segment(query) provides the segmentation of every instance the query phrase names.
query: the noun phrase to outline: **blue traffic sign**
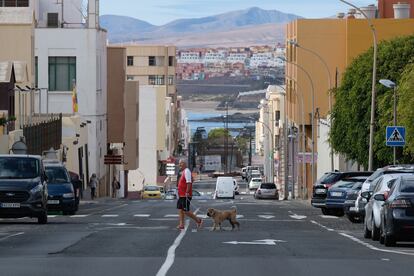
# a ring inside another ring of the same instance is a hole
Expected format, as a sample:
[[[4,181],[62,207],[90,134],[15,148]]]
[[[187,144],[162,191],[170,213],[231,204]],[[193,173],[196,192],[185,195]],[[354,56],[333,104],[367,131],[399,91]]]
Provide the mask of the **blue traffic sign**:
[[[386,144],[387,146],[396,147],[401,147],[405,145],[405,127],[399,126],[387,126],[386,129]]]

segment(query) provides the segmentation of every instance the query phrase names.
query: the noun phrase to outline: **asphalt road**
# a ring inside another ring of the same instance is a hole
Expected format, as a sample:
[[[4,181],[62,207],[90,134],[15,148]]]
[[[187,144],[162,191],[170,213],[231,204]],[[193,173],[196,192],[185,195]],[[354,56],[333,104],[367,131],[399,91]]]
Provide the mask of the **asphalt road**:
[[[47,225],[38,225],[35,220],[27,219],[10,220],[0,219],[0,275],[133,275],[320,275],[411,275],[414,268],[414,243],[406,243],[390,249],[362,237],[362,224],[350,224],[345,218],[322,216],[319,210],[313,208],[306,201],[288,201],[254,200],[251,195],[242,194],[233,200],[210,200],[194,201],[194,210],[204,218],[208,207],[226,209],[237,206],[241,231],[230,231],[230,225],[224,222],[225,231],[211,232],[212,222],[206,217],[203,229],[197,230],[193,221],[182,231],[175,229],[177,222],[175,201],[154,200],[150,201],[106,200],[83,204],[76,216],[51,215]],[[198,188],[207,193],[210,189],[200,183]]]

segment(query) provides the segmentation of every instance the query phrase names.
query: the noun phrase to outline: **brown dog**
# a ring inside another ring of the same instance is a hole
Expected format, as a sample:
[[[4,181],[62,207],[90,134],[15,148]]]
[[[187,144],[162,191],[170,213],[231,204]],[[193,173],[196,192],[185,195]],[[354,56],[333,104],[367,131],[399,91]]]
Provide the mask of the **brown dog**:
[[[237,214],[237,212],[236,208],[234,208],[230,210],[225,210],[223,211],[212,208],[209,208],[207,212],[207,216],[212,218],[214,223],[213,227],[213,231],[215,231],[217,227],[218,226],[220,230],[222,230],[221,225],[221,224],[224,220],[228,220],[232,226],[232,230],[234,230],[236,224],[238,229],[240,228],[240,223],[236,220]]]

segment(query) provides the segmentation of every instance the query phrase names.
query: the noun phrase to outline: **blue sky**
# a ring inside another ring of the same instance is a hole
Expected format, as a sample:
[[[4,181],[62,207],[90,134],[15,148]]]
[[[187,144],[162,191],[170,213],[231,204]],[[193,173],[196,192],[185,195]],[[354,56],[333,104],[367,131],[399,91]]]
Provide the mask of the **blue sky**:
[[[156,25],[161,25],[176,19],[185,18],[195,18],[218,14],[229,11],[244,9],[255,6],[265,9],[277,10],[288,13],[291,13],[308,18],[328,17],[334,15],[338,12],[344,12],[349,8],[338,0],[100,0],[100,11],[102,15],[107,14],[112,14],[129,16],[143,20]],[[376,4],[377,0],[348,0],[358,6],[364,6],[370,4]]]

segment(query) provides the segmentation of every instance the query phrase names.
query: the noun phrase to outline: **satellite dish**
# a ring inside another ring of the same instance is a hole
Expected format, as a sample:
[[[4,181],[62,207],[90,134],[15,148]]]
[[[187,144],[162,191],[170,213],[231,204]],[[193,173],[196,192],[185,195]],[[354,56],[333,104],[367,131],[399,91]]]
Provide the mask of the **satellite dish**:
[[[28,150],[27,146],[24,142],[20,141],[16,141],[12,146],[11,150],[13,153],[14,154],[27,154],[27,150]]]

